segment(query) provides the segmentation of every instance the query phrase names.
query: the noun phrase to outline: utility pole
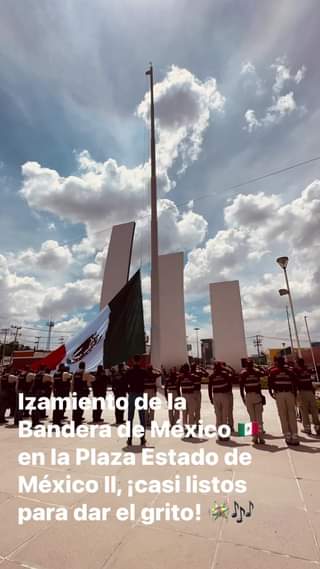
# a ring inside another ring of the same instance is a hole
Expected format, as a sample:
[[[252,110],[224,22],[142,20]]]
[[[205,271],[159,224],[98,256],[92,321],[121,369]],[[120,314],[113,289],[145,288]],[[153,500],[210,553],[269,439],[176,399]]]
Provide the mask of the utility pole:
[[[22,334],[18,332],[23,328],[20,326],[11,325],[11,328],[14,329],[15,329],[14,338],[14,344],[18,344],[17,339],[19,335],[21,335]]]
[[[160,369],[161,365],[160,336],[160,305],[159,282],[159,264],[158,241],[157,195],[156,159],[155,128],[154,99],[153,67],[151,63],[149,68],[146,72],[150,79],[150,125],[151,131],[150,146],[151,168],[151,363],[154,368]]]
[[[262,345],[262,336],[258,334],[254,336],[253,344],[257,349],[258,362],[260,363],[261,353],[260,349]]]
[[[34,350],[38,350],[39,348],[39,341],[40,343],[41,336],[35,336],[35,341]]]
[[[1,330],[1,332],[4,336],[4,342],[3,340],[2,350],[1,365],[3,365],[3,363],[5,355],[6,343],[7,335],[9,335],[10,331],[10,329],[9,328],[5,328]]]
[[[54,321],[50,320],[45,324],[48,326],[48,332],[47,345],[46,347],[49,352],[50,349],[51,342],[52,328],[53,328],[55,324]]]

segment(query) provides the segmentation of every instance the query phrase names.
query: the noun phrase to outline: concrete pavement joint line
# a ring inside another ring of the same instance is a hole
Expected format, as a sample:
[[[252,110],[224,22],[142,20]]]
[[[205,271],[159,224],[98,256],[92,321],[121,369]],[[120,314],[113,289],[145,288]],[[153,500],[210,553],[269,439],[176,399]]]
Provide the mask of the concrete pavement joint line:
[[[19,495],[13,495],[14,498],[28,501],[35,502],[41,504],[48,505],[46,506],[62,507],[66,507],[69,509],[72,507],[61,504],[58,504],[50,502],[43,501],[36,498],[30,498],[30,497],[18,494]]]
[[[19,565],[19,567],[23,567],[27,569],[39,569],[39,565],[38,567],[34,567],[27,564],[23,562],[13,560],[10,558],[11,554],[10,554],[4,558],[1,558],[1,565],[2,563],[2,562],[6,561],[10,563],[20,564]],[[44,567],[43,569],[45,569]]]
[[[220,526],[216,544],[215,550],[210,568],[210,569],[214,569],[216,565],[218,556],[219,549],[222,542],[222,536],[224,524],[226,523],[226,520],[222,519],[221,522],[222,522]],[[232,482],[234,482],[235,474],[235,470],[232,470]],[[227,500],[228,506],[229,504],[230,498],[228,495]]]
[[[317,550],[319,559],[320,559],[320,546],[310,518],[308,512],[307,504],[306,504],[300,482],[295,469],[291,454],[290,449],[288,449],[288,457],[290,466],[294,475],[294,476],[298,490],[299,495],[303,505],[304,511],[306,512],[308,525],[309,525],[313,539],[314,542]]]
[[[222,540],[221,543],[228,545],[233,545],[237,547],[244,548],[258,552],[262,552],[271,555],[277,556],[283,558],[295,560],[302,561],[315,565],[320,566],[320,561],[316,560],[311,560],[304,557],[294,555],[280,552],[273,550],[269,550],[262,548],[256,546],[239,543],[227,540]]]
[[[170,529],[171,530],[178,534],[183,535],[187,537],[192,537],[204,539],[211,541],[217,542],[217,538],[211,537],[209,537],[195,533],[190,532],[174,527],[171,526]],[[154,526],[148,526],[149,529],[153,529],[155,531],[160,531],[165,529],[164,527]],[[143,528],[145,527],[142,523],[138,523],[138,527]]]
[[[24,541],[8,554],[8,555],[5,559],[9,560],[7,561],[12,561],[12,555],[13,555],[30,542],[42,535],[43,533],[49,529],[49,526],[47,526],[47,527],[35,534],[31,536],[27,539]]]
[[[129,529],[123,537],[100,567],[99,569],[108,569],[109,565],[112,561],[114,555],[125,541],[128,535],[131,531],[137,527],[146,528],[143,524],[138,525],[136,523],[131,525]],[[172,528],[162,528],[154,526],[156,525],[147,526],[147,530],[152,531],[157,531],[168,532]],[[212,541],[217,541],[213,538],[206,538],[205,536],[193,535],[191,536],[201,540]],[[190,537],[190,534],[186,534],[186,533],[180,530],[180,535],[186,536]]]
[[[132,524],[131,526],[129,526],[128,530],[123,536],[120,540],[115,546],[105,560],[104,560],[99,569],[107,569],[108,566],[115,554],[119,549],[125,541],[126,538],[130,532],[135,528]]]
[[[123,542],[127,536],[138,524],[141,519],[141,517],[135,522],[134,522],[130,525],[128,530],[120,541],[114,548],[111,552],[109,556],[105,559],[100,567],[100,569],[107,569],[109,563],[116,552],[121,546]],[[151,507],[153,506],[157,499],[161,494],[159,493],[155,495],[155,496],[148,506]],[[173,474],[171,478],[175,477],[174,476]]]

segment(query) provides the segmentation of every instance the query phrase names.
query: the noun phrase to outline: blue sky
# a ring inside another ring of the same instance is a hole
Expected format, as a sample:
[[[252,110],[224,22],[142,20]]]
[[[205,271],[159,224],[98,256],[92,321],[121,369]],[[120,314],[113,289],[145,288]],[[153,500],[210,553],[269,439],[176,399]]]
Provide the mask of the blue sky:
[[[148,325],[150,308],[148,298],[149,225],[148,220],[148,84],[144,72],[151,59],[155,67],[158,150],[160,251],[185,251],[185,286],[188,335],[193,338],[192,328],[199,325],[202,337],[211,336],[208,283],[228,279],[240,279],[249,349],[253,333],[265,335],[264,346],[288,343],[283,301],[276,292],[283,284],[281,274],[273,259],[287,253],[302,340],[306,340],[302,317],[307,313],[314,340],[320,340],[319,278],[320,166],[319,161],[234,190],[228,188],[257,176],[319,155],[319,107],[318,22],[320,10],[318,0],[244,1],[136,1],[63,0],[24,3],[14,0],[0,4],[0,119],[1,123],[0,150],[1,235],[0,240],[0,325],[17,324],[38,328],[50,317],[56,321],[55,342],[65,331],[72,333],[96,312],[101,282],[101,272],[112,224],[137,219],[134,264],[138,266],[143,252],[145,314]],[[33,329],[24,336],[32,344]]]

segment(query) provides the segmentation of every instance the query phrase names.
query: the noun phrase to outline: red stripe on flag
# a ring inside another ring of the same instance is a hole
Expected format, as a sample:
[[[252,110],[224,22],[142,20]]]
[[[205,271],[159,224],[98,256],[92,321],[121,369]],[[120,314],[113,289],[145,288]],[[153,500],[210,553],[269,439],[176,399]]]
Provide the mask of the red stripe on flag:
[[[43,358],[38,360],[31,365],[31,369],[34,370],[38,370],[40,366],[43,366],[47,367],[51,370],[55,369],[59,364],[65,357],[66,356],[66,352],[65,345],[61,345],[55,350]]]

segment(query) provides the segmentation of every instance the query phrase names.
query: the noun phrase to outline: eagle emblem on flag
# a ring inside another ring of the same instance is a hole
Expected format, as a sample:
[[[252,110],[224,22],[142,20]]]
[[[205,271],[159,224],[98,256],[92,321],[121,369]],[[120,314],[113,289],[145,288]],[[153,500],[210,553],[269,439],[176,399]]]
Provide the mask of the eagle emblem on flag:
[[[70,359],[70,363],[73,364],[78,362],[82,360],[100,341],[102,337],[102,334],[94,333],[87,338],[78,348],[76,348],[72,355]]]

